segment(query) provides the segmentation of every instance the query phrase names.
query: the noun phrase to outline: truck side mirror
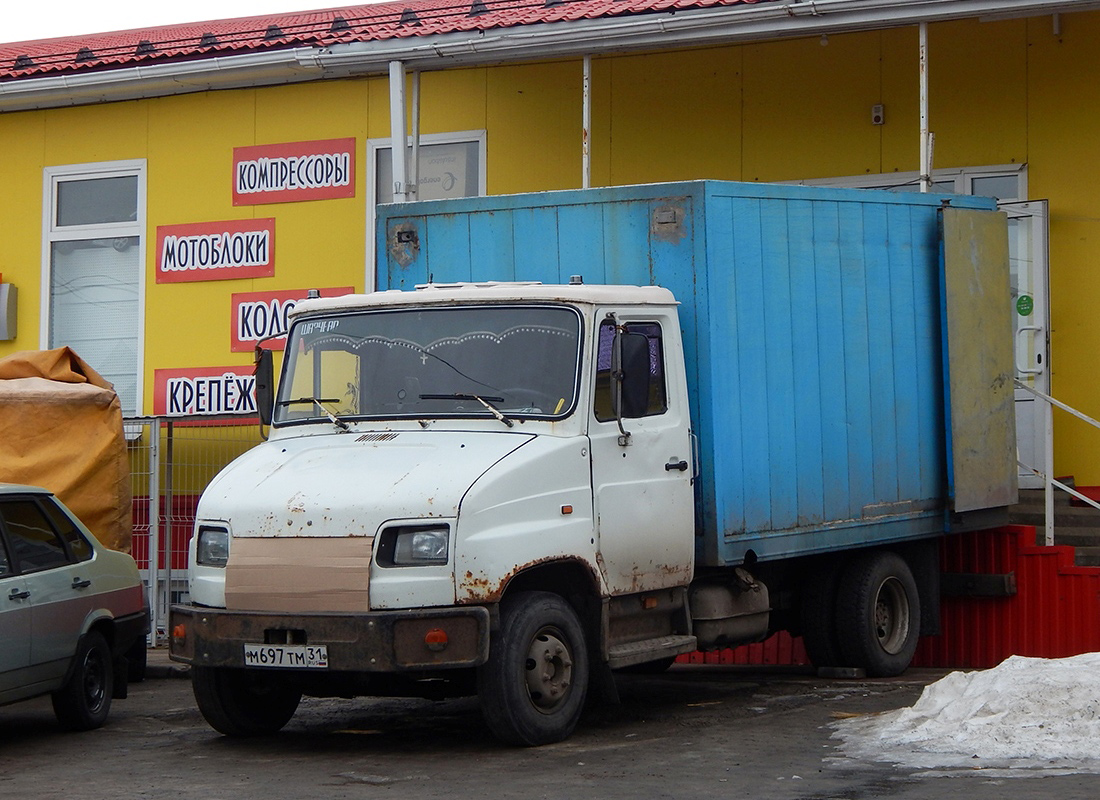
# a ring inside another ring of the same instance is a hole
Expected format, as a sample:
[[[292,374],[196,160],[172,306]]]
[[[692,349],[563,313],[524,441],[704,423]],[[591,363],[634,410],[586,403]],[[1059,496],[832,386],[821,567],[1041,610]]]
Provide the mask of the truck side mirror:
[[[622,333],[617,336],[618,369],[613,371],[615,379],[612,392],[613,408],[618,418],[635,418],[644,416],[649,403],[650,385],[650,358],[648,338],[644,334],[630,333]]]
[[[272,421],[274,402],[274,389],[273,356],[272,351],[257,347],[255,354],[255,393],[256,407],[261,425],[270,425]]]

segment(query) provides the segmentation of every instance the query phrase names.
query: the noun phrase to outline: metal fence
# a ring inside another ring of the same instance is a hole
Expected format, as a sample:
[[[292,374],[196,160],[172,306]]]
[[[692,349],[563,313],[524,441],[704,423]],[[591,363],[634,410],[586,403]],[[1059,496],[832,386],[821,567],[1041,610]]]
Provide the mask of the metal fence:
[[[186,566],[188,545],[193,532],[197,502],[203,490],[223,466],[260,442],[260,433],[254,417],[224,416],[199,416],[195,417],[137,417],[124,419],[130,459],[133,502],[133,529],[132,552],[149,592],[152,621],[151,643],[155,644],[165,639],[169,604],[187,600]]]

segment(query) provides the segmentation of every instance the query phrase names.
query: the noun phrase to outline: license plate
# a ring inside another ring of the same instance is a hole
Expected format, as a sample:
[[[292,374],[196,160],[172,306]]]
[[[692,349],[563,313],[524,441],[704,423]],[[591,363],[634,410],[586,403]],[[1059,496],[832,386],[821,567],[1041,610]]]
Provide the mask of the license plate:
[[[328,660],[327,645],[286,645],[244,644],[244,663],[246,667],[307,668],[325,669],[329,667]]]

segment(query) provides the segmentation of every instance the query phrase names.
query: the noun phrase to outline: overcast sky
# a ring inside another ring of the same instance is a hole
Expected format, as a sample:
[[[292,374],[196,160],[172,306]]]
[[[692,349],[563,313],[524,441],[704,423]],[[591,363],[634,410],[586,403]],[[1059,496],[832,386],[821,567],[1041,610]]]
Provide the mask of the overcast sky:
[[[12,42],[199,21],[357,5],[380,0],[352,0],[348,3],[337,0],[192,0],[170,3],[155,0],[50,0],[40,3],[23,0],[7,2],[0,17],[0,42]]]

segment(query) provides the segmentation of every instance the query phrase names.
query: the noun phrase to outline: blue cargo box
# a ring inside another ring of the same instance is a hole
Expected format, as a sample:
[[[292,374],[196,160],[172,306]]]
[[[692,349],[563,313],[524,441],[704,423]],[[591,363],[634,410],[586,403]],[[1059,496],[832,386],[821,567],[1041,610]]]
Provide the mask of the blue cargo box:
[[[662,285],[680,300],[693,429],[699,438],[700,474],[696,489],[699,565],[731,565],[752,557],[766,560],[942,534],[954,513],[1008,504],[1015,499],[1015,450],[1012,407],[1009,300],[1004,225],[992,226],[993,267],[976,263],[989,256],[963,233],[955,249],[966,263],[953,283],[943,272],[942,208],[948,203],[980,228],[995,204],[986,198],[705,181],[383,205],[378,208],[378,289],[409,289],[428,282],[537,281],[561,284],[580,274],[586,283]],[[957,322],[951,340],[968,341],[979,366],[961,361],[945,385],[944,349],[949,317]],[[1003,298],[995,296],[983,330],[974,331],[973,294],[994,295],[1003,282]],[[952,391],[968,405],[954,417],[944,402]],[[987,385],[1007,370],[1007,387],[990,399]],[[979,265],[993,283],[975,288],[973,274]],[[968,464],[954,457],[952,441],[964,441]],[[974,451],[990,447],[989,419],[996,419],[992,453]]]

